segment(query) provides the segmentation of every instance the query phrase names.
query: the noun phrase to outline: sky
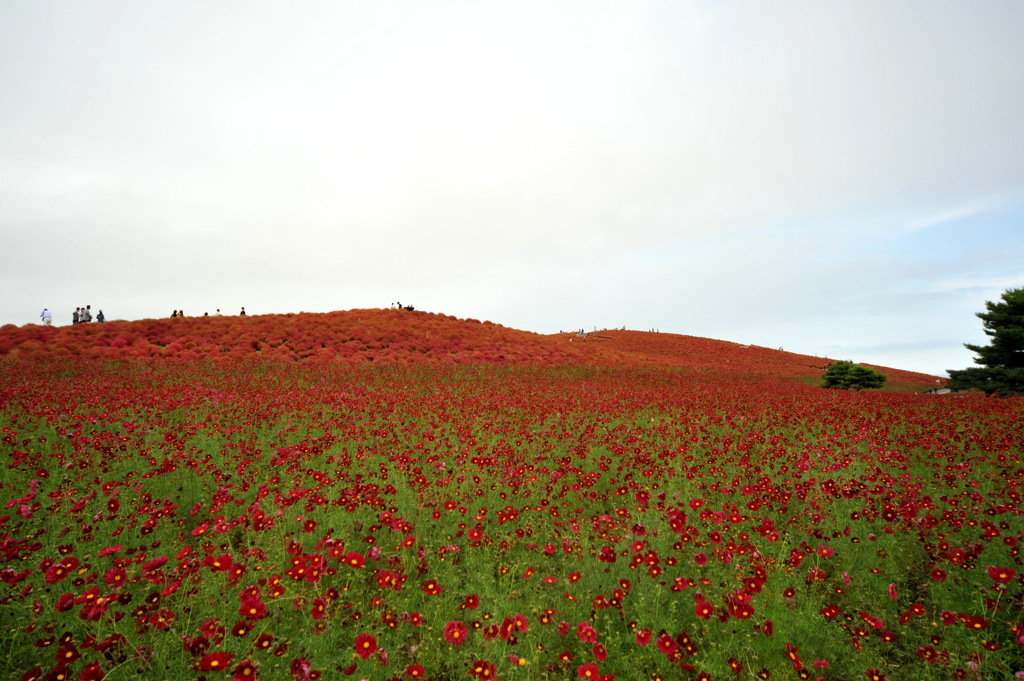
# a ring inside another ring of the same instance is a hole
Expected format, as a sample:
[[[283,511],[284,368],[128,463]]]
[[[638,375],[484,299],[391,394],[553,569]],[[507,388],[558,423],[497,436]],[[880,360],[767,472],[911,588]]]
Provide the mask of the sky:
[[[210,314],[310,312],[403,305],[540,333],[621,327],[693,335],[941,375],[973,364],[965,343],[987,343],[977,312],[1008,289],[1024,286],[1024,4],[1016,0],[761,0],[326,2],[0,1],[0,324],[34,324],[48,307],[62,326],[87,303],[111,320]]]

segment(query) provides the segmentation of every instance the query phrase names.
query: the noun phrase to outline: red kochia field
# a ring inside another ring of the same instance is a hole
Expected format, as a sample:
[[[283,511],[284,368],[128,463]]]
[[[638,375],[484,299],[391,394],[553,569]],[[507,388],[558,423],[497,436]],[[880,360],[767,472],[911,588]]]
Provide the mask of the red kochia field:
[[[5,327],[0,332],[0,644],[6,678],[23,679],[584,679],[1011,679],[1024,669],[1024,569],[1021,565],[1024,401],[971,395],[924,395],[932,377],[883,369],[900,391],[834,392],[809,385],[827,360],[685,336],[610,331],[586,342],[529,334],[486,323],[418,313],[358,311],[351,313],[147,321],[50,329]]]

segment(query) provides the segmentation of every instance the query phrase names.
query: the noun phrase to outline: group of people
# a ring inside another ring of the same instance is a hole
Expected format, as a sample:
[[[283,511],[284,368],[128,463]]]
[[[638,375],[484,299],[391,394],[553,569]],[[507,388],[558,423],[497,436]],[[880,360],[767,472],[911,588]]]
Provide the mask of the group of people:
[[[91,305],[86,305],[88,306],[76,308],[72,315],[72,324],[87,323],[93,321],[93,315],[91,309]],[[46,326],[51,326],[53,317],[52,312],[46,308],[40,314],[41,323]],[[105,322],[105,317],[103,311],[99,310],[95,318],[96,322]]]
[[[174,318],[181,318],[185,317],[184,310],[173,310],[171,317]],[[240,310],[239,316],[246,316],[244,305]],[[218,308],[213,316],[222,316],[222,311]],[[210,316],[209,312],[204,312],[204,316]]]
[[[403,309],[409,311],[413,311],[414,307],[410,305],[404,306],[399,302],[395,302],[391,304],[391,309],[396,309],[401,310]]]
[[[87,323],[93,321],[93,316],[91,310],[91,305],[86,306],[81,308],[77,308],[72,317],[73,324],[82,323]],[[96,321],[101,323],[105,321],[103,310],[98,310],[96,317]]]

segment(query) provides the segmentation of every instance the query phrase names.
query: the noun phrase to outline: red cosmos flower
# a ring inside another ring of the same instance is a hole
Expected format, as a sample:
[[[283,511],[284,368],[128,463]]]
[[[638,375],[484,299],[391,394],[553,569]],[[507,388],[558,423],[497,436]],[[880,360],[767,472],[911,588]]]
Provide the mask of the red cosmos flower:
[[[236,562],[228,569],[228,580],[230,584],[235,584],[244,575],[247,570],[246,566],[244,564]]]
[[[597,640],[597,634],[590,623],[586,621],[581,621],[577,627],[577,633],[580,641],[587,643],[595,643]]]
[[[878,670],[872,669],[868,669],[865,673],[869,681],[886,681],[886,676]]]
[[[470,667],[468,671],[470,675],[478,677],[485,680],[494,679],[496,678],[496,668],[494,664],[485,660],[476,660]]]
[[[466,596],[462,605],[461,606],[462,609],[468,609],[472,610],[476,609],[479,605],[480,601],[478,596],[474,594]]]
[[[730,599],[728,602],[728,612],[732,617],[740,619],[748,619],[754,612],[753,606],[739,599]]]
[[[239,615],[249,620],[255,621],[261,619],[266,616],[267,610],[266,606],[261,600],[255,599],[247,599],[242,601],[238,611]]]
[[[261,650],[269,650],[271,647],[274,639],[273,635],[266,633],[261,633],[256,639],[254,643],[256,649]]]
[[[734,657],[730,657],[727,663],[730,669],[733,673],[737,674],[741,673],[743,669],[743,665],[741,661]]]
[[[94,660],[86,664],[81,673],[76,678],[82,681],[101,681],[105,676],[105,674],[97,661]]]
[[[229,554],[224,554],[218,557],[208,556],[204,559],[203,564],[215,572],[229,570],[233,562],[232,556]]]
[[[248,681],[258,679],[257,669],[254,663],[249,660],[245,660],[236,665],[233,671],[233,681]]]
[[[367,634],[361,634],[356,637],[354,645],[356,653],[364,660],[369,658],[377,649],[377,642],[374,636]]]
[[[313,678],[314,673],[308,660],[303,657],[297,657],[292,660],[289,667],[291,677],[296,681],[308,681]]]
[[[63,562],[54,564],[48,567],[45,571],[45,582],[48,585],[63,581],[67,575],[78,567],[79,563],[78,558],[73,557],[67,558]]]
[[[656,641],[656,648],[662,653],[670,657],[674,655],[678,650],[678,645],[672,637],[666,633],[662,633]]]
[[[577,667],[577,676],[582,679],[589,680],[596,680],[600,678],[600,673],[598,665],[593,662],[587,662]]]
[[[72,644],[67,644],[58,649],[55,658],[58,664],[63,665],[70,665],[79,659],[81,655],[77,649]]]
[[[224,640],[224,629],[220,624],[220,618],[212,618],[206,621],[199,629],[215,643],[219,643]]]
[[[247,621],[240,621],[233,626],[231,630],[231,634],[236,637],[243,637],[248,634],[251,629]]]
[[[150,614],[148,620],[149,624],[155,628],[161,630],[169,628],[171,622],[174,618],[174,613],[164,607],[157,612]]]
[[[607,659],[608,653],[603,644],[599,643],[595,643],[592,648],[592,652],[595,658],[599,662],[603,662]]]
[[[976,615],[961,615],[961,620],[968,629],[979,630],[987,629],[989,625],[989,621],[984,617]]]
[[[108,586],[112,588],[115,588],[125,583],[127,579],[127,571],[122,567],[114,567],[107,570],[104,574],[104,579]]]
[[[1007,583],[1013,580],[1017,574],[1015,569],[1006,567],[989,566],[986,571],[989,577],[994,581],[998,583]]]
[[[212,653],[207,653],[199,660],[199,668],[204,671],[214,671],[225,670],[230,664],[233,658],[233,654],[225,651],[219,651]]]
[[[652,636],[651,631],[646,629],[641,629],[636,632],[636,641],[639,645],[644,646],[648,645],[650,643]]]
[[[424,582],[421,588],[428,596],[435,596],[440,594],[443,590],[440,584],[435,580],[431,579]]]
[[[39,665],[29,670],[24,673],[21,678],[21,681],[37,681],[41,678],[42,674],[42,669]]]
[[[580,572],[570,572],[568,576],[568,581],[571,583],[575,583],[580,580],[582,576]]]
[[[362,568],[365,564],[366,560],[363,554],[354,551],[346,553],[343,557],[341,561],[352,567],[357,569]]]
[[[425,674],[425,670],[422,665],[414,663],[415,664],[408,665],[404,671],[406,677],[414,679],[422,678]]]
[[[931,578],[935,581],[945,581],[947,577],[947,573],[943,569],[939,568],[934,568],[931,573]]]
[[[841,612],[840,608],[834,605],[829,605],[824,608],[820,611],[827,619],[832,620],[836,618]]]
[[[878,618],[874,616],[864,612],[858,611],[858,613],[863,620],[871,627],[879,630],[884,629],[884,623]]]
[[[805,584],[811,584],[818,581],[824,581],[827,577],[826,573],[823,569],[817,568],[812,568],[809,572],[805,580]]]
[[[466,639],[468,633],[468,629],[462,621],[451,621],[444,627],[444,637],[447,642],[455,646],[460,646]]]
[[[695,606],[695,614],[699,617],[705,620],[709,620],[712,616],[714,612],[714,607],[706,601],[698,601]]]
[[[798,652],[798,647],[792,645],[788,641],[785,645],[786,655],[790,660],[795,670],[799,670],[803,668]]]

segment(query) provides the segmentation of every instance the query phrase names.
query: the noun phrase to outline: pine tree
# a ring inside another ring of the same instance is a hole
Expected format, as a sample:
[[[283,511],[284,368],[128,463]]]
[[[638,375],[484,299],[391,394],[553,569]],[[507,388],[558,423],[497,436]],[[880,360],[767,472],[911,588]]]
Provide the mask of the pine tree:
[[[1006,290],[1001,297],[1001,302],[986,301],[986,312],[975,313],[983,321],[984,331],[991,339],[987,346],[964,344],[968,349],[976,353],[975,363],[981,366],[957,370],[949,370],[950,380],[946,386],[954,390],[980,389],[987,395],[997,394],[1001,395],[1024,394],[1024,288]]]

